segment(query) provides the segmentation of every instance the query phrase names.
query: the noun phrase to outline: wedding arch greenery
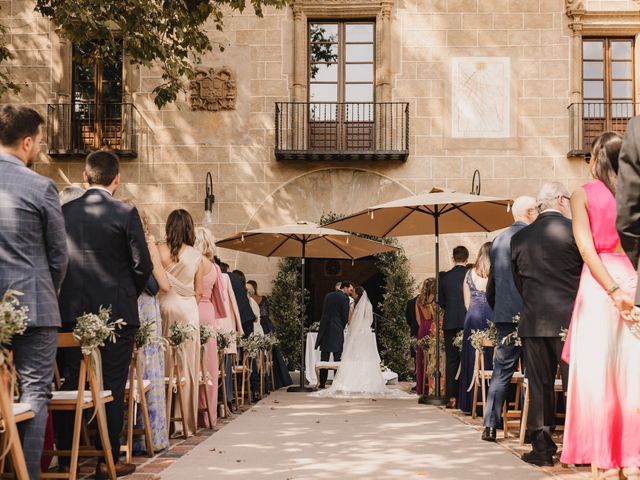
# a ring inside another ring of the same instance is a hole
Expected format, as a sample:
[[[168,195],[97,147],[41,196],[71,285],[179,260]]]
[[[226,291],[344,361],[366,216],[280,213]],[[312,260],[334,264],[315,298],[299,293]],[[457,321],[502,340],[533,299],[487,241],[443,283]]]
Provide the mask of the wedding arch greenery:
[[[399,375],[400,379],[409,379],[414,371],[411,361],[409,343],[409,332],[405,316],[405,308],[414,291],[414,280],[410,273],[408,259],[402,249],[394,252],[375,255],[377,267],[385,278],[383,300],[379,305],[383,318],[377,322],[377,338],[383,363]],[[290,370],[300,368],[300,259],[281,259],[279,266],[279,271],[273,282],[270,300],[271,315],[274,320],[281,348]],[[338,214],[331,212],[322,215],[318,223],[324,225],[343,217]],[[385,239],[364,235],[359,236],[398,246],[396,239]],[[307,317],[303,320],[307,326]],[[310,295],[307,290],[304,295]]]

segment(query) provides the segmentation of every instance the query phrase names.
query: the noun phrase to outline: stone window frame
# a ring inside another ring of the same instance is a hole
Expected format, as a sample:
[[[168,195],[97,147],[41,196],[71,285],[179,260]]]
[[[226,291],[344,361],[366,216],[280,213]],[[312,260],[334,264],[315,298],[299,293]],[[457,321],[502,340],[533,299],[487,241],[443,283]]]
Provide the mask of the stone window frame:
[[[391,67],[391,14],[394,0],[295,0],[291,6],[293,14],[294,28],[293,57],[293,100],[299,102],[307,102],[308,95],[308,20],[332,19],[337,20],[360,19],[376,19],[375,46],[375,96],[376,102],[392,102]]]
[[[570,103],[579,103],[583,101],[582,86],[582,43],[584,37],[634,37],[635,41],[634,58],[634,76],[636,80],[634,84],[634,97],[640,100],[640,86],[637,80],[640,79],[640,17],[637,11],[586,11],[584,0],[565,0],[565,13],[569,17],[570,43]]]

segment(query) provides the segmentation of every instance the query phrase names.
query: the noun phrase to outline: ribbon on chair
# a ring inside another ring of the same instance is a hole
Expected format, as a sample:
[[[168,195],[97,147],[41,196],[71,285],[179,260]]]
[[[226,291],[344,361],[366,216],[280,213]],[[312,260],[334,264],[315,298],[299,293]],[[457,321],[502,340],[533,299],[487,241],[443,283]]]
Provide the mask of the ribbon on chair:
[[[106,414],[103,396],[102,398],[103,387],[102,364],[100,352],[98,348],[94,348],[89,355],[86,355],[87,365],[87,371],[89,375],[94,374],[97,384],[97,394],[94,400],[94,410],[93,414],[87,423],[90,423],[96,417],[98,410],[103,414],[104,418],[106,418]],[[91,390],[91,383],[90,388]]]

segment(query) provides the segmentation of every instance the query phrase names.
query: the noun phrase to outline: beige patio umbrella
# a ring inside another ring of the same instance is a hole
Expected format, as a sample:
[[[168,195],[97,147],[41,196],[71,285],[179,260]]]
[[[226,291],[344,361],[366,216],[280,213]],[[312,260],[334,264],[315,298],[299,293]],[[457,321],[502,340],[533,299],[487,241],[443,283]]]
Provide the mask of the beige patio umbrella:
[[[302,221],[295,224],[263,228],[246,231],[216,242],[217,247],[255,254],[267,257],[286,257],[301,258],[301,292],[305,289],[305,258],[354,259],[397,250],[397,248],[389,245],[355,236],[343,231],[323,227],[311,222]],[[304,386],[304,325],[303,321],[305,308],[303,292],[301,296],[301,361],[300,384],[289,388],[289,392],[305,392],[313,389]]]
[[[326,225],[332,228],[382,237],[390,237],[416,235],[435,235],[436,303],[436,318],[439,318],[440,311],[439,300],[439,235],[447,233],[488,232],[504,228],[514,223],[510,210],[510,200],[502,198],[455,192],[435,187],[431,192],[404,198],[374,206]],[[436,321],[436,349],[435,396],[420,399],[429,403],[441,404],[445,401],[439,396],[440,392],[440,324]]]

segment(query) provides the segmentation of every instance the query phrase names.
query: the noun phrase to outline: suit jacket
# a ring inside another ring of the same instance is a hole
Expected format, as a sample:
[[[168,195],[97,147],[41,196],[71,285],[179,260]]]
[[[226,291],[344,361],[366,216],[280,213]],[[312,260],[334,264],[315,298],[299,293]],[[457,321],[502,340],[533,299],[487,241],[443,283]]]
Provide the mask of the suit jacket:
[[[519,231],[528,225],[524,222],[518,221],[498,235],[492,243],[490,254],[491,262],[491,267],[487,287],[487,299],[494,312],[493,322],[498,323],[513,323],[513,317],[522,311],[522,298],[514,282],[511,255],[511,238]]]
[[[418,333],[419,327],[416,316],[416,303],[418,296],[416,296],[408,301],[406,307],[405,314],[406,318],[410,331],[410,336],[416,338]]]
[[[320,326],[315,346],[324,352],[340,353],[343,349],[344,339],[344,329],[348,321],[349,315],[349,297],[343,292],[338,290],[328,293],[324,299]]]
[[[60,327],[60,319],[57,294],[66,272],[68,261],[68,253],[64,230],[64,223],[57,191],[53,181],[30,170],[18,158],[0,152],[0,295],[10,288],[24,293],[19,299],[21,306],[28,306],[28,327]]]
[[[634,117],[629,121],[619,155],[619,169],[616,187],[617,223],[616,224],[622,246],[636,269],[638,265],[638,259],[640,251],[640,198],[638,194],[640,187],[640,117]],[[636,293],[635,305],[640,305],[640,287]]]
[[[463,329],[466,313],[466,309],[464,304],[463,285],[467,269],[465,266],[457,265],[447,272],[441,272],[439,282],[439,301],[440,307],[444,309],[443,330]]]
[[[113,198],[107,191],[99,189],[89,189],[83,196],[64,205],[62,209],[65,220],[70,257],[69,269],[60,293],[60,311],[63,323],[73,325],[77,317],[85,313],[97,313],[100,306],[112,306],[112,319],[124,319],[128,326],[139,327],[137,299],[144,289],[152,270],[152,265],[141,221],[136,208]]]
[[[253,331],[253,323],[256,319],[256,316],[251,307],[246,288],[240,277],[233,272],[229,272],[228,275],[231,281],[233,292],[236,299],[242,327],[245,336],[249,336]]]
[[[519,336],[524,337],[557,337],[562,329],[569,325],[579,284],[583,263],[574,239],[571,221],[558,212],[548,211],[540,214],[536,221],[516,233],[512,238],[511,245],[512,265],[515,284],[523,299],[523,305],[519,327]]]

